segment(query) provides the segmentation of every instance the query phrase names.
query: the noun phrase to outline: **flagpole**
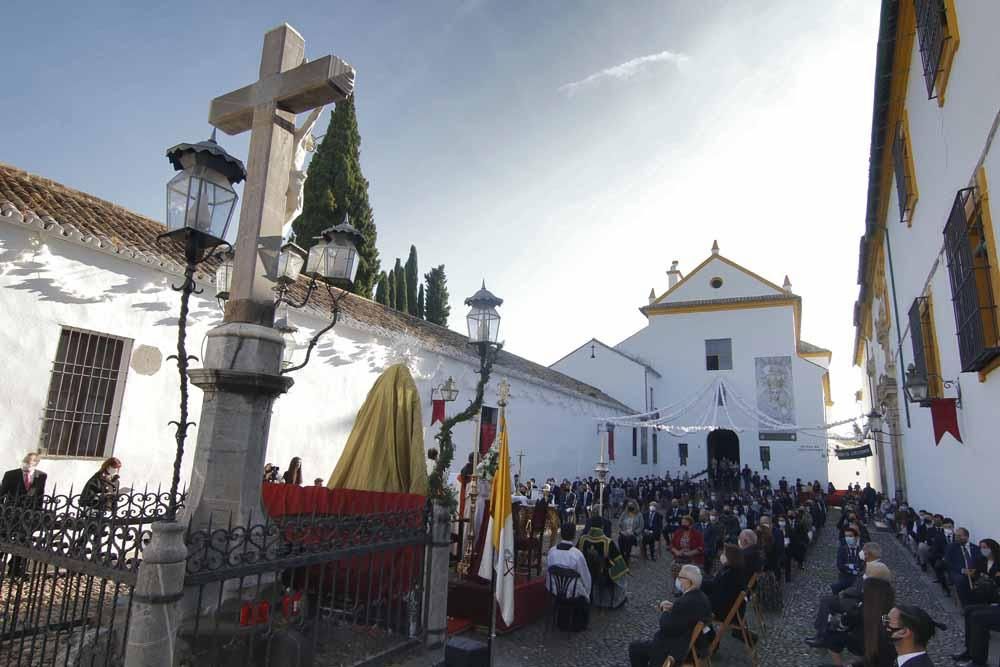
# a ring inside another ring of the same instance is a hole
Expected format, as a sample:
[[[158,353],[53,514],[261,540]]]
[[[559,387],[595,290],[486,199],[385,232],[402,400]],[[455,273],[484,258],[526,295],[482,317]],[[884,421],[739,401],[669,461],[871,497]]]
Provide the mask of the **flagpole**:
[[[496,623],[497,596],[499,587],[499,581],[497,575],[497,569],[501,564],[502,550],[497,559],[498,562],[494,564],[492,576],[492,592],[490,597],[491,603],[491,614],[489,644],[489,663],[490,667],[494,667],[495,653]]]
[[[490,597],[491,607],[489,646],[489,667],[494,667],[495,663],[496,615],[496,610],[498,605],[500,580],[497,575],[498,568],[506,565],[502,544],[495,552],[495,560],[492,570],[492,592]],[[509,386],[504,378],[498,388],[498,404],[499,410],[498,423],[499,431],[497,435],[498,439],[502,439],[506,425],[505,416],[505,411],[509,398]],[[498,473],[505,468],[502,461],[498,461]],[[501,452],[509,456],[509,452],[503,452],[504,446],[501,440]],[[505,473],[509,475],[509,458],[508,459]],[[509,497],[500,501],[510,503]],[[492,482],[497,483],[496,474]],[[491,506],[490,511],[495,512],[495,508]],[[501,526],[501,532],[505,526]],[[498,516],[494,513],[494,517]]]

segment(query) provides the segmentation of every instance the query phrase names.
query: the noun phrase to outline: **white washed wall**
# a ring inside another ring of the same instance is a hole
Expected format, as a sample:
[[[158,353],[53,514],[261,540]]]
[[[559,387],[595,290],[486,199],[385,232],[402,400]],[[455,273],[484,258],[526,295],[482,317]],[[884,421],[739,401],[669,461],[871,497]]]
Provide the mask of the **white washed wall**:
[[[6,407],[0,426],[0,466],[17,467],[24,453],[38,447],[42,415],[61,325],[132,338],[134,348],[144,344],[158,349],[164,359],[159,369],[148,376],[129,369],[122,404],[121,419],[113,454],[123,460],[123,479],[134,486],[168,484],[176,444],[168,422],[177,418],[178,382],[176,366],[165,358],[175,352],[179,295],[168,288],[181,280],[145,266],[0,222],[0,338],[5,360],[0,400]],[[457,359],[390,332],[372,332],[348,321],[337,325],[314,350],[312,363],[296,375],[291,392],[276,400],[267,459],[285,469],[292,455],[304,458],[304,479],[328,478],[341,453],[357,412],[377,376],[390,364],[406,361],[424,399],[424,422],[430,422],[430,389],[453,375],[462,392],[448,414],[470,401],[476,377],[471,359]],[[487,404],[496,405],[496,384],[507,376],[513,394],[508,410],[511,451],[525,450],[524,469],[526,477],[575,476],[591,471],[599,453],[595,417],[621,413],[580,395],[534,383],[498,367],[487,391]],[[207,331],[222,320],[210,284],[203,295],[192,297],[188,334],[189,353],[199,355]],[[80,487],[99,465],[95,460],[46,459],[41,467],[60,488]],[[452,471],[457,473],[472,446],[472,425],[464,423],[454,430],[458,449]],[[320,319],[296,311],[293,321],[301,327],[296,340],[303,347],[312,331],[323,324]],[[196,428],[190,429],[183,471],[186,480],[196,439]],[[201,390],[191,386],[191,419],[200,419]],[[436,428],[426,430],[426,442],[432,443]],[[616,463],[612,474],[631,474]]]
[[[792,309],[789,305],[776,307],[662,315],[649,318],[649,326],[620,344],[624,351],[647,359],[665,375],[654,384],[657,406],[664,406],[678,402],[703,388],[714,377],[724,377],[749,405],[756,405],[755,358],[767,356],[791,356],[793,360],[793,378],[797,420],[800,425],[819,425],[825,422],[821,379],[825,369],[797,356]],[[819,451],[801,451],[802,446],[827,446],[821,438],[800,434],[797,442],[765,442],[758,439],[757,425],[730,407],[736,425],[747,429],[740,433],[741,462],[762,473],[759,446],[771,445],[771,465],[767,476],[776,481],[783,475],[789,478],[817,479],[825,484],[827,477],[826,461]],[[677,443],[689,443],[688,472],[698,472],[707,466],[707,433],[694,433],[683,437],[660,435],[660,463],[658,472],[682,473],[677,454]],[[706,371],[704,340],[731,337],[734,363],[731,371]],[[692,424],[702,418],[707,403],[702,402],[702,414],[691,413],[677,423]],[[719,421],[729,424],[720,411]]]
[[[670,303],[686,301],[783,294],[781,291],[773,289],[739,269],[717,258],[713,259],[696,273],[689,276],[685,282],[672,293],[664,299],[662,303]],[[716,277],[722,278],[723,283],[720,288],[711,287],[711,280]]]
[[[632,408],[637,413],[645,410],[647,393],[646,367],[599,344],[594,346],[592,359],[591,345],[588,344],[553,364],[551,368],[598,388],[607,394]],[[656,377],[650,373],[651,379]]]
[[[903,362],[912,361],[912,348],[907,329],[906,313],[914,298],[920,295],[942,246],[942,232],[957,190],[969,185],[1000,105],[1000,46],[995,37],[1000,20],[1000,4],[973,0],[956,0],[961,40],[949,81],[945,106],[939,107],[936,100],[927,100],[918,45],[914,39],[907,98],[907,106],[919,196],[912,227],[900,224],[895,190],[889,194],[888,230],[893,253],[896,293],[904,335]],[[934,302],[935,323],[943,375],[948,379],[961,378],[963,407],[958,416],[964,444],[947,435],[935,447],[929,409],[910,405],[910,426],[902,414],[903,449],[910,503],[914,506],[950,515],[961,525],[969,527],[975,539],[1000,535],[1000,515],[990,511],[989,489],[995,484],[996,470],[1000,469],[1000,450],[996,442],[997,407],[1000,403],[1000,372],[994,372],[981,384],[975,374],[961,374],[947,266],[942,260],[937,266],[930,283]],[[995,227],[1000,221],[1000,155],[995,144],[984,163],[993,195],[991,205]],[[875,353],[880,374],[885,367],[879,351]],[[903,382],[904,365],[897,374],[897,381]],[[992,248],[991,259],[995,261],[1000,248]],[[955,396],[954,390],[945,390],[945,396]]]

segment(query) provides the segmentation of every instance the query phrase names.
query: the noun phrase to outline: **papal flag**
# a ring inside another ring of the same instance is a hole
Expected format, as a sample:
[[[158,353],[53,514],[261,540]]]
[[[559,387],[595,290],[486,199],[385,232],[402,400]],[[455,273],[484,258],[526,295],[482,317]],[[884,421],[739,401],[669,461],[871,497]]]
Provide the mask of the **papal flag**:
[[[504,416],[500,424],[498,466],[493,481],[490,503],[490,514],[479,572],[479,576],[485,579],[491,579],[495,567],[496,571],[496,583],[495,596],[504,622],[508,627],[512,624],[514,616],[514,537],[512,519],[512,504],[510,466],[507,426]]]

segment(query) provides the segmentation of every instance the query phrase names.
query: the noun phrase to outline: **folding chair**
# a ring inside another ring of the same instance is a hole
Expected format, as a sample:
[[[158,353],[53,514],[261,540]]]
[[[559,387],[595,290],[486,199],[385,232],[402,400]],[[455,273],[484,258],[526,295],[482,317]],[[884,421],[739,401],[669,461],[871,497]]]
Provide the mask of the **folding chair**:
[[[710,656],[700,657],[697,650],[697,643],[705,628],[704,622],[698,622],[694,628],[690,640],[688,650],[688,655],[683,664],[683,667],[711,667],[711,660]],[[676,661],[672,656],[668,656],[662,667],[675,667]]]
[[[766,633],[766,624],[761,601],[760,600],[760,593],[758,583],[759,573],[754,573],[751,577],[747,585],[747,591],[750,597],[750,607],[757,622],[760,637]]]
[[[744,604],[749,602],[750,595],[744,590],[736,599],[718,631],[708,653],[710,657],[715,654],[723,637],[727,634],[730,629],[735,629],[740,632],[745,646],[750,657],[751,665],[757,667],[758,663],[757,646],[756,642],[751,639],[751,635],[742,609]]]

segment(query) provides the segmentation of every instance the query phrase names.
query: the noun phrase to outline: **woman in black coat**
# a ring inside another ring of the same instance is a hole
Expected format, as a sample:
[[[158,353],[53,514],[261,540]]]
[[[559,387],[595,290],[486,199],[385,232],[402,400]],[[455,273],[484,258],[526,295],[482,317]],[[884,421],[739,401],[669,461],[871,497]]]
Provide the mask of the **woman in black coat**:
[[[730,610],[745,588],[749,575],[746,571],[742,552],[737,545],[726,544],[720,557],[721,569],[714,578],[703,580],[702,590],[708,595],[711,605],[714,618],[718,621],[723,621]]]

